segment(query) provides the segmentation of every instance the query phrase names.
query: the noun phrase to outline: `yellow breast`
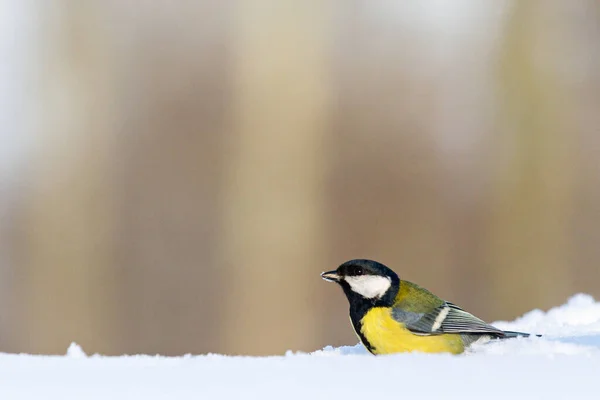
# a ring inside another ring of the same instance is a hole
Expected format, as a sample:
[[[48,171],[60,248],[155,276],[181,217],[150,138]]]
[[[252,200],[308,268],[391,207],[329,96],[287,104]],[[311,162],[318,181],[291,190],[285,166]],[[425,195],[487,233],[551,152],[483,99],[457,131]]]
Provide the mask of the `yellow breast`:
[[[459,334],[447,334],[423,336],[414,334],[405,328],[404,324],[398,322],[392,318],[390,308],[375,307],[368,311],[362,319],[362,323],[361,332],[369,342],[374,349],[374,354],[385,354],[414,351],[432,353],[441,353],[446,352],[457,354],[464,352],[464,345]]]

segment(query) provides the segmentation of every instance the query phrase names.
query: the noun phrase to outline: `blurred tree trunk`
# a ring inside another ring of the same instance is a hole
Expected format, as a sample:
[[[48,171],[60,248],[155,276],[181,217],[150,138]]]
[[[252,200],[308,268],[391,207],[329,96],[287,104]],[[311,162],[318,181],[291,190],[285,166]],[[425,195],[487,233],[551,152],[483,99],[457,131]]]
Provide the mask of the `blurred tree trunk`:
[[[32,166],[33,182],[25,204],[26,222],[21,249],[26,271],[22,293],[27,310],[28,351],[44,353],[63,353],[72,340],[99,351],[111,350],[113,343],[111,315],[115,309],[111,265],[111,239],[113,235],[112,172],[114,141],[111,131],[113,68],[107,44],[111,34],[102,28],[100,10],[90,2],[74,3],[61,2],[48,7],[41,31],[45,43],[52,46],[42,49],[44,68],[40,70],[39,105],[35,156]]]
[[[220,337],[221,320],[224,313],[222,301],[214,301],[227,292],[227,281],[222,279],[218,261],[221,172],[225,160],[222,143],[230,132],[231,2],[213,0],[174,4],[167,2],[126,12],[118,5],[116,13],[123,20],[119,34],[127,39],[120,43],[119,61],[123,66],[119,89],[123,114],[120,129],[124,132],[119,141],[119,164],[117,190],[117,264],[120,272],[117,287],[120,304],[117,323],[120,333],[120,344],[115,351],[120,352],[175,354],[217,352],[227,352]]]
[[[566,78],[573,95],[570,102],[573,115],[573,123],[567,134],[578,140],[576,151],[577,160],[574,181],[575,191],[573,209],[574,226],[570,233],[573,241],[573,271],[574,287],[583,292],[593,294],[598,299],[600,295],[600,268],[598,264],[600,259],[600,226],[599,222],[600,210],[600,165],[599,161],[600,147],[600,112],[598,112],[600,103],[600,47],[597,43],[600,39],[600,3],[596,0],[582,0],[578,2],[565,2],[561,7],[568,9],[563,14],[570,24],[567,31],[568,43],[564,46],[563,53],[557,55],[563,65],[563,69],[570,72]]]
[[[37,5],[29,4],[25,2],[2,2],[0,6],[0,70],[0,261],[0,352],[25,351],[22,339],[26,314],[20,285],[24,271],[20,263],[17,233],[21,229],[20,209],[26,186],[23,181],[28,169],[28,145],[31,140],[32,121],[30,107],[35,103],[30,84],[33,70],[32,66],[37,60],[36,25],[29,22],[32,20],[31,10],[37,11]]]
[[[317,307],[315,296],[293,288],[309,288],[324,266],[314,264],[323,245],[322,182],[324,172],[323,147],[328,115],[328,33],[330,10],[328,5],[317,1],[281,2],[272,0],[266,5],[258,6],[251,2],[238,2],[234,36],[234,95],[233,136],[229,138],[227,174],[225,178],[223,243],[222,252],[227,271],[227,289],[222,300],[228,305],[224,327],[229,352],[258,354],[279,353],[288,349],[311,349],[317,342]]]
[[[554,57],[558,48],[566,44],[560,40],[563,26],[558,23],[557,2],[537,1],[517,1],[508,20],[509,24],[501,56],[499,88],[501,95],[499,132],[497,136],[494,199],[492,203],[490,233],[489,273],[494,286],[490,294],[495,318],[510,318],[534,307],[546,308],[556,304],[557,297],[562,298],[570,294],[572,289],[569,257],[570,243],[569,232],[572,201],[573,166],[575,162],[573,150],[574,136],[567,134],[569,98],[562,85]]]

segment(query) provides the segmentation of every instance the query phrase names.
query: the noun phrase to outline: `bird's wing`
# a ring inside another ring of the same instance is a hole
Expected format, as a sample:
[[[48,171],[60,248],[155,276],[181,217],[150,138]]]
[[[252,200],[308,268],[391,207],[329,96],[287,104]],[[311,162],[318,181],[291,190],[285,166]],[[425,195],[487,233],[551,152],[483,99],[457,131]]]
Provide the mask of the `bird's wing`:
[[[392,311],[393,318],[402,323],[411,331],[416,334],[425,335],[434,335],[446,333],[486,333],[499,336],[503,336],[504,332],[486,323],[482,320],[463,310],[459,307],[449,302],[443,302],[441,305],[426,313],[422,313],[408,312],[396,307]]]

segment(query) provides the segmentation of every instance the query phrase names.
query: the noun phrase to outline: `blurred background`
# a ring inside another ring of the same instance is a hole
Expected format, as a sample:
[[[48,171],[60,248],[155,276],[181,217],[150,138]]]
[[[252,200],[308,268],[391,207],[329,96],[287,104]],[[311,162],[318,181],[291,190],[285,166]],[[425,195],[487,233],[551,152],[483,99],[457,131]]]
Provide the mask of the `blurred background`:
[[[353,258],[373,258],[395,269],[401,277],[418,283],[490,321],[512,319],[529,310],[557,306],[577,291],[600,295],[600,4],[596,0],[400,1],[148,1],[144,2],[0,0],[0,352],[61,353],[75,340],[89,353],[220,353],[261,355],[357,343],[347,317],[347,302],[340,289],[321,280],[319,274]]]

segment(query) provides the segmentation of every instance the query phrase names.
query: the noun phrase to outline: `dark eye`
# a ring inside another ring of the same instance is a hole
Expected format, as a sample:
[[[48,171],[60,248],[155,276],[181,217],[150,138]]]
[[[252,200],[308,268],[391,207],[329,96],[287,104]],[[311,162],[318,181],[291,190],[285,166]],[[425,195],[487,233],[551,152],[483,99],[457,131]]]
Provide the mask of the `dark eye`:
[[[363,269],[360,267],[356,267],[354,271],[354,275],[363,275],[364,273]]]

